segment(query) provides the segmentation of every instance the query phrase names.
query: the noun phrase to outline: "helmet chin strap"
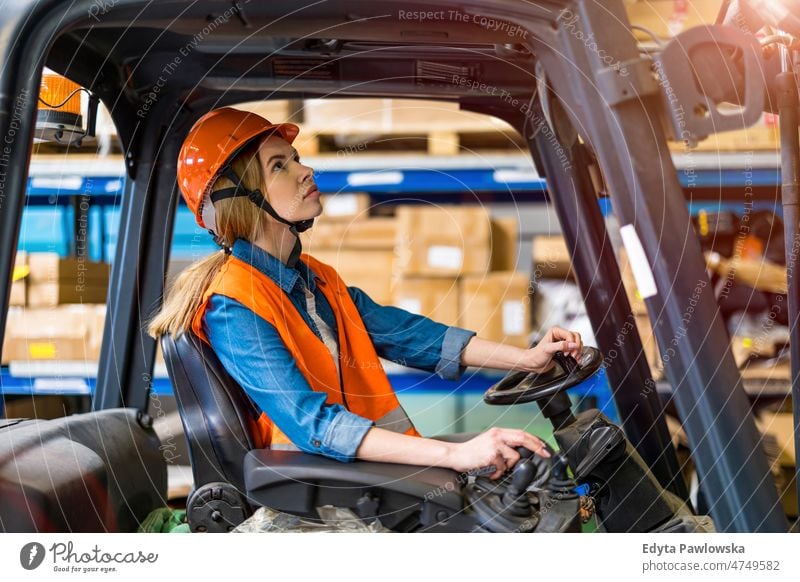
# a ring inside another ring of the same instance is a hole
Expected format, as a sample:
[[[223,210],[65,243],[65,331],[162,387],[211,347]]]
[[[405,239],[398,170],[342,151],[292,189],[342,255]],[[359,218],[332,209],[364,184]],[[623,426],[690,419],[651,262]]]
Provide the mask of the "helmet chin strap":
[[[245,196],[254,204],[266,212],[273,218],[279,222],[288,225],[290,232],[295,236],[295,243],[287,261],[287,266],[291,268],[295,267],[302,251],[302,244],[298,234],[310,229],[314,222],[314,218],[298,221],[288,221],[279,215],[258,189],[254,190],[249,190],[242,185],[241,180],[230,167],[226,166],[220,173],[236,186],[213,192],[210,197],[212,203],[222,199]]]

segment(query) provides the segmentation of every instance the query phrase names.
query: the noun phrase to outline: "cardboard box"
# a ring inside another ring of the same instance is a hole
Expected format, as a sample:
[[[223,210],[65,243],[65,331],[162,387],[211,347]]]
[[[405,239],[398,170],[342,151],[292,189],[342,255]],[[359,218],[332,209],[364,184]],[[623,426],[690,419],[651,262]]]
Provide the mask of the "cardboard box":
[[[50,308],[15,308],[9,310],[3,348],[3,363],[21,360],[99,360],[105,314],[105,305],[86,305],[69,305]]]
[[[349,223],[344,233],[345,243],[348,248],[359,249],[386,250],[394,250],[397,234],[397,220],[393,217],[376,217]]]
[[[333,195],[322,195],[320,200],[323,207],[323,211],[320,222],[335,221],[342,221],[363,220],[367,218],[371,200],[369,194],[363,193],[341,193]]]
[[[292,106],[289,100],[281,99],[270,99],[268,100],[249,102],[237,104],[235,108],[241,110],[258,114],[273,123],[282,123],[287,122],[294,123],[298,123],[299,121],[294,114]]]
[[[533,238],[532,253],[534,272],[533,280],[538,280],[543,278],[556,279],[572,278],[571,259],[565,240],[559,235],[540,235]]]
[[[301,234],[304,249],[313,254],[313,249],[355,249],[378,250],[393,250],[396,237],[396,227],[397,221],[392,217],[376,217],[363,220],[355,220],[351,222],[338,222],[322,221],[311,229]]]
[[[48,360],[66,361],[77,360],[97,360],[98,356],[92,354],[88,345],[88,337],[85,329],[71,330],[70,335],[65,334],[31,337],[9,337],[4,352],[9,361]]]
[[[67,283],[33,283],[28,286],[28,306],[38,308],[53,307],[68,304],[93,304],[107,301],[108,285],[98,285]]]
[[[748,336],[734,335],[731,339],[731,349],[738,368],[747,365],[745,369],[752,367],[754,371],[761,367],[762,364],[778,355],[779,347],[775,342],[775,337],[765,333],[759,333],[754,337]],[[782,367],[782,364],[774,365],[770,362],[769,368]],[[786,370],[786,379],[789,380],[789,371],[787,365]],[[750,361],[752,357],[754,360]]]
[[[12,283],[9,301],[9,306],[25,306],[27,299],[27,283],[25,279],[21,279]]]
[[[28,305],[32,307],[51,307],[62,304],[79,303],[102,303],[106,301],[110,271],[110,264],[72,258],[63,258],[55,253],[31,253],[28,258],[30,270],[28,288]]]
[[[412,99],[352,98],[350,99],[309,99],[305,101],[304,118],[306,126],[320,132],[349,133],[366,133],[370,134],[383,133],[426,133],[436,130],[463,131],[488,131],[509,129],[509,124],[497,118],[460,109],[458,103]]]
[[[29,282],[34,283],[47,283],[75,281],[84,284],[108,284],[111,266],[107,263],[97,262],[69,257],[61,257],[56,253],[29,253],[28,262],[30,269]]]
[[[13,277],[17,279],[12,281],[9,306],[25,306],[27,301],[27,288],[28,276],[26,267],[28,266],[28,253],[24,251],[17,251],[15,259]]]
[[[531,321],[529,293],[530,281],[525,274],[513,271],[491,272],[484,276],[469,276],[461,279],[459,305],[461,326],[477,332],[480,337],[521,347],[528,347]]]
[[[87,310],[87,320],[89,324],[89,341],[91,352],[99,359],[104,330],[107,311],[106,303],[101,304],[71,305],[65,306],[61,309],[74,312],[83,309]]]
[[[309,253],[320,261],[333,267],[348,286],[358,287],[364,291],[377,303],[387,305],[392,303],[392,282],[394,258],[394,252],[383,250],[354,250],[342,249],[328,250],[320,249]]]
[[[27,282],[23,279],[12,283],[9,301],[9,306],[25,306],[27,299]]]
[[[345,248],[344,241],[344,236],[349,223],[344,222],[326,221],[317,219],[313,227],[309,230],[300,234],[300,239],[303,247],[303,251],[313,255],[315,250],[334,250]]]
[[[6,325],[5,332],[2,341],[2,352],[0,360],[0,365],[7,365],[10,361],[8,354],[8,347],[10,336],[10,330],[16,324],[17,326],[24,308],[19,306],[10,306],[7,312]]]
[[[412,313],[422,315],[440,323],[450,326],[459,325],[459,293],[458,280],[454,278],[442,278],[402,277],[395,283],[392,303],[396,306]]]
[[[483,274],[488,271],[491,253],[491,221],[484,207],[449,206],[405,206],[397,208],[397,247],[398,273],[405,277],[415,276],[452,277]]]
[[[516,270],[517,266],[518,247],[519,239],[519,225],[516,217],[492,217],[491,222],[491,271],[511,271]]]

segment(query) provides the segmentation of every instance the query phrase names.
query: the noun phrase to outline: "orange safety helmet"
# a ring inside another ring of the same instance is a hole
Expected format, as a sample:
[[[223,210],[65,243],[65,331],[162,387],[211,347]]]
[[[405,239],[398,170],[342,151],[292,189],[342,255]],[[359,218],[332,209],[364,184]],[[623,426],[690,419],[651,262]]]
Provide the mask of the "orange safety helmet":
[[[182,145],[177,161],[177,177],[178,185],[183,197],[201,227],[207,228],[203,221],[202,210],[203,203],[216,179],[224,172],[235,155],[255,139],[276,131],[288,142],[292,144],[299,132],[299,126],[289,123],[274,124],[257,114],[227,107],[223,107],[205,114],[194,124]]]

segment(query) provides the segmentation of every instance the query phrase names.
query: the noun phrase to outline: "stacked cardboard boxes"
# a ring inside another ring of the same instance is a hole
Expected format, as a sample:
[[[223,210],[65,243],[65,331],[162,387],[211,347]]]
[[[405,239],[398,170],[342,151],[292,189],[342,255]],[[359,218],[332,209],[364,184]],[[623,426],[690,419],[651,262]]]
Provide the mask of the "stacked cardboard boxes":
[[[466,131],[501,129],[509,126],[498,119],[460,109],[457,103],[451,103],[403,99],[387,99],[361,98],[357,99],[309,99],[304,102],[304,121],[307,127],[313,131],[342,133],[342,128],[346,127],[349,133],[426,133],[439,130]]]
[[[106,309],[105,304],[84,304],[82,305],[64,305],[46,308],[14,307],[9,309],[2,351],[4,365],[13,361],[51,360],[56,361],[93,361],[98,359],[101,345]]]
[[[372,250],[343,248],[335,249],[314,249],[310,253],[320,261],[334,267],[348,286],[356,287],[362,289],[375,301],[382,304],[389,304],[392,298],[391,287],[392,262],[394,256],[393,251],[376,249]]]
[[[105,315],[105,307],[110,269],[108,264],[73,258],[63,258],[55,253],[27,253],[19,251],[16,258],[14,279],[3,345],[2,363],[6,364],[13,360],[98,360]]]
[[[398,253],[398,271],[401,276],[449,277],[485,274],[489,269],[491,257],[491,224],[487,210],[481,207],[439,206],[404,206],[397,209],[397,234],[396,249]]]
[[[515,218],[492,219],[484,207],[454,206],[406,206],[397,209],[397,282],[395,290],[395,305],[426,316],[448,325],[456,325],[476,331],[483,338],[525,347],[530,329],[530,312],[527,298],[528,276],[513,271],[517,261],[518,224]]]
[[[534,280],[544,279],[564,279],[572,277],[571,262],[570,255],[565,241],[561,235],[541,235],[534,238],[532,248],[533,270]]]
[[[325,212],[310,231],[303,235],[304,250],[337,270],[348,285],[361,288],[378,303],[395,306],[420,314],[447,325],[459,325],[473,329],[488,339],[526,346],[530,325],[530,312],[527,298],[528,276],[513,271],[517,261],[518,225],[514,218],[491,219],[484,208],[459,206],[400,206],[395,217],[367,217],[368,200],[358,199],[354,201],[333,203],[334,215],[329,214],[333,197],[324,200]]]
[[[516,270],[517,266],[519,235],[519,226],[517,218],[513,217],[491,217],[491,260],[490,271],[512,271]]]
[[[27,305],[31,307],[52,307],[64,304],[102,303],[106,301],[110,269],[108,264],[73,258],[63,258],[55,253],[30,253],[28,257],[29,272],[27,290]]]
[[[321,220],[309,231],[302,236],[304,248],[327,249],[383,249],[394,249],[396,234],[396,220],[392,217],[373,217],[349,222],[329,221]]]
[[[460,321],[459,316],[459,280],[453,277],[437,278],[414,276],[404,276],[397,279],[394,287],[392,304],[409,312],[423,315],[446,325],[459,325]]]
[[[360,288],[378,303],[387,304],[392,301],[391,288],[394,253],[394,218],[369,218],[368,213],[370,201],[368,194],[349,193],[322,197],[323,215],[316,220],[313,228],[302,235],[303,250],[319,260],[334,267],[348,285]]]
[[[22,306],[26,305],[27,299],[28,265],[28,254],[24,251],[18,251],[16,255],[9,304],[11,306]]]
[[[465,276],[460,283],[460,296],[461,324],[464,328],[476,331],[482,337],[521,347],[527,347],[529,343],[530,324],[529,277],[524,273],[512,271],[499,271],[489,273],[484,276]]]
[[[368,194],[364,193],[344,193],[336,195],[322,195],[320,201],[323,207],[323,214],[321,217],[321,222],[329,222],[333,221],[344,222],[351,222],[355,220],[366,218],[368,214],[370,203],[370,198]]]

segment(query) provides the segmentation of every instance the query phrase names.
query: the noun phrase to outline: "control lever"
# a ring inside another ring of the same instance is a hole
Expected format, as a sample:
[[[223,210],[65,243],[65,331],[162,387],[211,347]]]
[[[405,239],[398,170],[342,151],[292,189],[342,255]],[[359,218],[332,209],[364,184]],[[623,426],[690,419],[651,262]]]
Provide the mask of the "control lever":
[[[579,451],[582,459],[574,471],[575,478],[582,481],[593,470],[610,454],[617,451],[619,447],[624,447],[625,439],[624,434],[620,428],[613,425],[608,424],[599,426],[584,434],[579,443]]]
[[[531,461],[532,452],[524,447],[518,447],[517,450],[521,457],[512,470],[509,483],[505,491],[502,496],[502,503],[508,513],[525,517],[530,515],[532,510],[530,501],[526,493],[533,480],[536,475],[536,468]]]
[[[494,474],[497,470],[496,464],[482,467],[471,470],[466,473],[467,476],[484,477]],[[512,474],[520,465],[520,464],[529,459],[535,454],[525,447],[520,446],[514,449],[519,453],[520,457],[512,470]],[[536,475],[536,471],[534,467],[534,478]]]

